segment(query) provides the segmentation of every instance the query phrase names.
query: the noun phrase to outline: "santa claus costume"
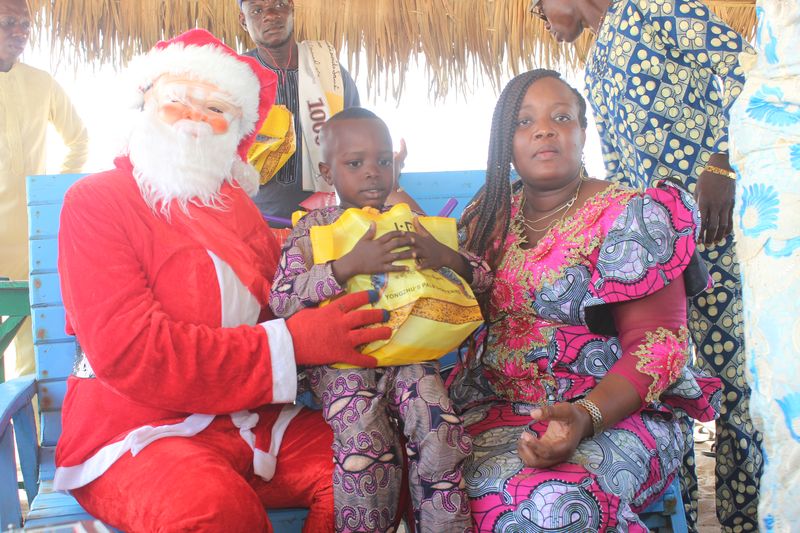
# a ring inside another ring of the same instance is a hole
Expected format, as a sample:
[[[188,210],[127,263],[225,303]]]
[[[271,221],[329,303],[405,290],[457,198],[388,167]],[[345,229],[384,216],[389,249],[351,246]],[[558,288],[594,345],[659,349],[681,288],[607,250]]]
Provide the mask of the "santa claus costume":
[[[245,189],[258,185],[255,170],[245,164],[246,152],[274,100],[276,77],[251,58],[239,56],[206,31],[196,29],[158,45],[134,66],[143,100],[142,122],[150,125],[134,128],[128,155],[115,160],[115,169],[83,178],[66,193],[61,217],[59,265],[68,332],[76,334],[83,351],[69,380],[63,411],[63,432],[57,448],[54,488],[70,491],[91,514],[124,531],[271,531],[265,508],[310,507],[305,531],[333,531],[331,432],[319,413],[295,407],[296,365],[339,361],[366,364],[353,347],[389,334],[388,328],[359,328],[384,319],[381,311],[352,311],[368,300],[366,293],[319,310],[307,310],[286,321],[271,317],[266,303],[280,248]],[[173,122],[176,109],[185,115]]]

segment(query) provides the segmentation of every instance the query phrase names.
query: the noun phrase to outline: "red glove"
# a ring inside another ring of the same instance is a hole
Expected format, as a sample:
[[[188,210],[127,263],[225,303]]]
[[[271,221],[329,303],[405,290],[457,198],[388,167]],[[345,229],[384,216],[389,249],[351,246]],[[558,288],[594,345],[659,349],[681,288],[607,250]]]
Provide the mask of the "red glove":
[[[363,326],[388,321],[388,312],[379,309],[355,310],[368,303],[377,301],[379,295],[374,291],[363,291],[341,297],[325,307],[304,309],[289,318],[286,323],[293,340],[296,364],[314,366],[344,363],[367,368],[376,367],[376,358],[358,353],[355,347],[378,340],[391,338],[391,331],[390,327],[363,328]]]

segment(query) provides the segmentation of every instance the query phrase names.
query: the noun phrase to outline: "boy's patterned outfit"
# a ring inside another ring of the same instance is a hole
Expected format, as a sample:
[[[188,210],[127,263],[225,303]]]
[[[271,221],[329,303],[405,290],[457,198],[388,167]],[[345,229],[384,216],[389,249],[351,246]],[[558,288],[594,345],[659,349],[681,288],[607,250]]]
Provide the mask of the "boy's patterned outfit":
[[[586,84],[598,127],[609,178],[643,190],[658,179],[678,178],[693,192],[696,181],[712,153],[727,152],[727,117],[729,108],[742,89],[744,77],[737,58],[740,52],[752,50],[738,34],[696,0],[612,0],[586,64]],[[753,428],[749,411],[750,390],[745,380],[740,275],[733,240],[732,236],[713,246],[699,247],[714,280],[714,289],[690,299],[689,326],[697,351],[699,366],[722,379],[724,390],[721,416],[717,423],[717,458],[716,467],[717,515],[725,531],[756,531],[757,487],[762,468],[761,435]],[[687,511],[691,529],[696,513],[696,481],[693,452],[686,457]]]
[[[337,531],[386,531],[395,520],[401,488],[403,461],[398,424],[405,435],[410,487],[417,531],[466,532],[472,528],[468,499],[463,487],[461,464],[472,452],[471,442],[452,406],[438,370],[438,361],[417,364],[367,369],[338,369],[328,366],[307,369],[310,385],[315,395],[322,402],[323,415],[334,431],[334,496]],[[314,265],[310,234],[310,227],[333,224],[345,211],[340,207],[329,207],[313,211],[300,220],[285,243],[270,295],[270,305],[277,316],[287,317],[306,307],[313,306],[342,293],[343,289],[333,276],[331,263]],[[473,287],[477,292],[489,286],[491,273],[485,263],[465,254],[473,270]]]

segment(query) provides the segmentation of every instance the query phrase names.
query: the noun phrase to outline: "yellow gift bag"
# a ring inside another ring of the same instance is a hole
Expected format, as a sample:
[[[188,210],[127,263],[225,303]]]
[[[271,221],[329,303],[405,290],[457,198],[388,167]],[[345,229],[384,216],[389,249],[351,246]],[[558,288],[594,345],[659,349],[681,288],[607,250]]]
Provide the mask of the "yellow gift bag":
[[[478,304],[467,282],[449,268],[418,270],[414,261],[409,259],[397,262],[410,268],[407,272],[394,272],[375,275],[358,275],[349,280],[346,287],[348,293],[366,290],[377,290],[381,299],[370,307],[388,310],[390,314],[388,325],[392,328],[392,338],[367,344],[361,351],[376,358],[379,366],[393,366],[435,360],[454,349],[481,324],[482,318]],[[366,232],[373,221],[376,225],[376,237],[395,230],[414,231],[413,220],[415,216],[406,204],[398,204],[383,214],[372,208],[348,209],[333,225],[312,227],[310,235],[315,263],[322,264],[339,258],[349,252]],[[441,217],[418,217],[424,228],[438,240],[454,250],[458,249],[455,219]],[[342,369],[350,365],[336,365]]]
[[[296,142],[293,124],[293,114],[283,105],[274,105],[256,136],[255,140],[248,152],[248,160],[259,172],[261,185],[266,184],[288,160],[296,151]]]

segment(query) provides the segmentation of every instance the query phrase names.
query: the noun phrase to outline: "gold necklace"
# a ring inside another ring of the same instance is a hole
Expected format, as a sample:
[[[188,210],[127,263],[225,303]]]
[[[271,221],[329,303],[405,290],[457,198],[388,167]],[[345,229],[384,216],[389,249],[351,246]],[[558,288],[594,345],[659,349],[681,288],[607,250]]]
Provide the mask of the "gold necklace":
[[[522,192],[522,196],[518,213],[521,215],[522,222],[525,227],[534,232],[543,232],[548,230],[555,225],[563,220],[569,210],[575,203],[578,197],[584,180],[581,178],[573,196],[562,205],[544,216],[533,220],[528,220],[524,213],[525,197],[524,191]],[[564,212],[559,218],[555,219],[543,228],[537,228],[533,226],[534,223],[539,222],[563,210]]]
[[[532,220],[530,220],[523,214],[524,219],[527,223],[532,224],[542,221],[559,212],[572,206],[574,202],[574,197],[562,205],[550,211],[543,216]],[[524,206],[524,195],[520,206],[521,210]]]

